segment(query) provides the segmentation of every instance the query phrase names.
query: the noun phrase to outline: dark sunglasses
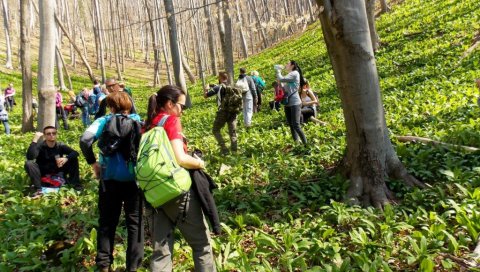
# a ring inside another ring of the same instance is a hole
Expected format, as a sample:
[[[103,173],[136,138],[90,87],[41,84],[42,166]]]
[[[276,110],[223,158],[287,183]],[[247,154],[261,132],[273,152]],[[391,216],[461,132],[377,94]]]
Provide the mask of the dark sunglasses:
[[[175,103],[179,105],[180,105],[182,111],[186,110],[186,105],[179,103]]]
[[[47,132],[49,133],[45,133],[45,135],[49,136],[53,136],[52,135],[54,136],[57,135],[57,132]]]

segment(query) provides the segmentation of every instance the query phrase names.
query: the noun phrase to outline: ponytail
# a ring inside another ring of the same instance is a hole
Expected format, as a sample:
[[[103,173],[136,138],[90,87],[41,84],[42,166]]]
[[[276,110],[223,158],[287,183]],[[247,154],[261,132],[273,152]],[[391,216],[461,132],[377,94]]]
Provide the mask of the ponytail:
[[[185,91],[178,87],[173,85],[165,85],[156,93],[150,96],[148,103],[147,115],[147,119],[145,123],[145,130],[148,130],[151,126],[154,118],[158,114],[168,101],[177,102],[180,95],[186,95]]]
[[[144,125],[145,126],[145,130],[148,130],[151,125],[154,118],[157,114],[157,102],[156,100],[157,96],[156,92],[149,97],[147,109],[147,118]]]

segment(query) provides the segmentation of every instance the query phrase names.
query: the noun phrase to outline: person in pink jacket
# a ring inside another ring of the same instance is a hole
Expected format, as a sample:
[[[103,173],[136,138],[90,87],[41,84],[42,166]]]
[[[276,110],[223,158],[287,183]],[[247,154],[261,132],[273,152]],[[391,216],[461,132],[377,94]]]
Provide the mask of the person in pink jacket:
[[[6,89],[4,91],[5,104],[5,108],[9,111],[13,110],[13,106],[15,105],[14,97],[15,93],[15,90],[12,83],[10,83]]]

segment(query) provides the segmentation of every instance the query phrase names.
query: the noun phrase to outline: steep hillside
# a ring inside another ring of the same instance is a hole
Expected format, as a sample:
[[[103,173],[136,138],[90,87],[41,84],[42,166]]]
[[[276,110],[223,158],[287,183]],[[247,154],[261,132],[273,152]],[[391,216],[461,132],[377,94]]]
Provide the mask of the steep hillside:
[[[478,49],[466,58],[460,59],[480,29],[480,3],[476,0],[405,0],[376,21],[382,45],[376,56],[387,122],[398,153],[412,174],[430,185],[428,189],[411,191],[393,180],[388,184],[396,193],[400,202],[381,211],[370,208],[348,207],[340,202],[348,183],[342,177],[328,173],[342,156],[345,146],[345,131],[341,105],[319,24],[312,25],[305,32],[235,65],[260,72],[269,86],[274,79],[273,65],[293,59],[299,63],[320,99],[319,118],[329,123],[326,127],[309,123],[303,127],[310,144],[309,149],[294,145],[284,119],[284,113],[271,111],[266,106],[253,117],[253,129],[245,130],[239,117],[239,154],[221,157],[211,132],[216,106],[214,99],[204,99],[201,85],[189,86],[194,105],[183,117],[183,126],[191,148],[203,149],[209,172],[218,184],[216,198],[225,233],[213,238],[218,271],[466,271],[476,265],[470,254],[476,244],[480,230],[480,177],[480,158],[477,153],[466,153],[451,148],[413,143],[397,143],[392,135],[416,135],[454,144],[480,147],[480,110],[476,103],[478,92],[473,83],[474,78],[480,77],[480,55]],[[21,112],[18,106],[12,115],[13,136],[0,135],[0,259],[0,271],[33,270],[37,271],[84,270],[93,267],[96,238],[96,188],[98,184],[85,162],[81,163],[82,180],[87,188],[80,194],[67,190],[35,200],[23,196],[28,183],[23,168],[24,153],[33,135],[19,134]],[[180,235],[175,246],[175,270],[182,271],[193,269],[191,250]],[[153,90],[131,73],[134,96],[143,115],[146,111],[146,100]],[[79,120],[74,120],[70,132],[59,131],[61,140],[77,147],[82,127]],[[64,241],[70,245],[55,259],[43,254],[55,241]],[[117,245],[115,268],[125,267],[125,246]],[[19,73],[1,74],[2,82],[11,81],[20,86]],[[151,243],[147,243],[145,268],[151,253]],[[272,100],[272,91],[267,89],[264,101]],[[127,233],[122,229],[117,240],[124,241]],[[84,84],[86,78],[75,78],[76,86]]]

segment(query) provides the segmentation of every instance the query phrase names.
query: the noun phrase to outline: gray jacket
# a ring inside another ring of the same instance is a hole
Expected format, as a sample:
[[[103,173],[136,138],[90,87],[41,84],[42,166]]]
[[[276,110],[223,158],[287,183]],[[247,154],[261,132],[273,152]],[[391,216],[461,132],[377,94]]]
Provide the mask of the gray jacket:
[[[239,75],[239,79],[243,79],[241,78],[246,77],[248,84],[251,95],[253,99],[256,99],[257,95],[256,91],[256,87],[254,81],[250,76],[244,74],[240,74],[242,75]]]
[[[285,77],[281,75],[281,70],[277,70],[276,73],[277,78],[280,82],[285,83],[283,87],[284,87],[286,97],[287,96],[289,96],[289,101],[287,105],[285,106],[290,106],[301,105],[302,103],[298,92],[300,83],[300,75],[297,70],[292,71],[288,74]]]

